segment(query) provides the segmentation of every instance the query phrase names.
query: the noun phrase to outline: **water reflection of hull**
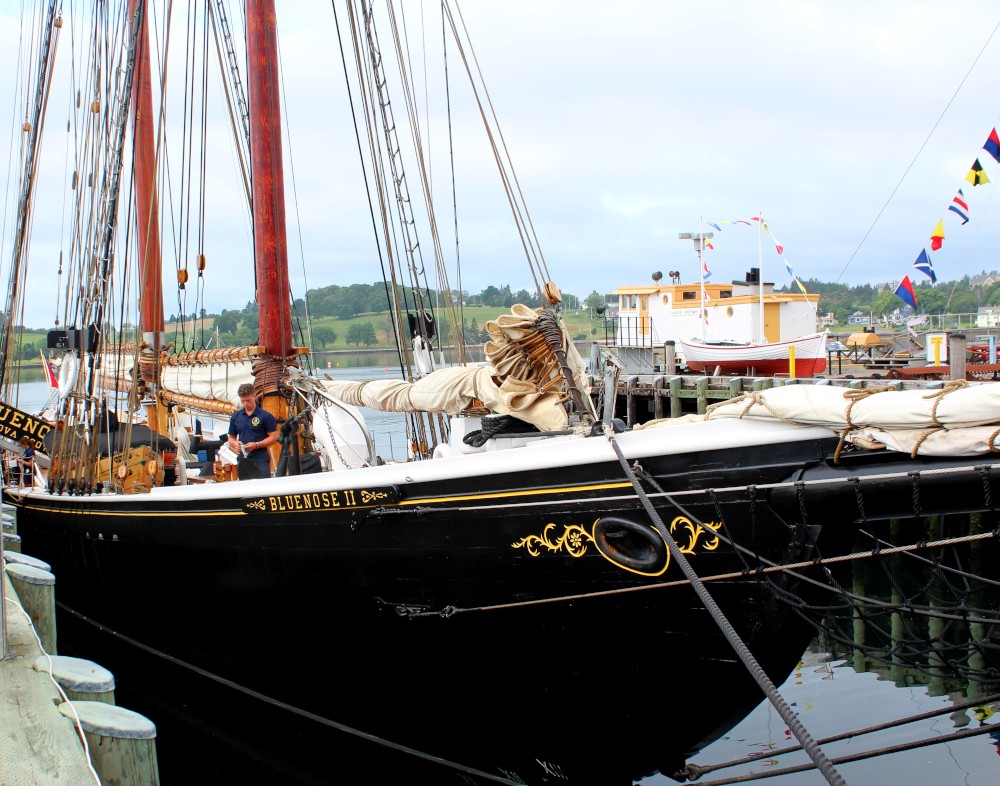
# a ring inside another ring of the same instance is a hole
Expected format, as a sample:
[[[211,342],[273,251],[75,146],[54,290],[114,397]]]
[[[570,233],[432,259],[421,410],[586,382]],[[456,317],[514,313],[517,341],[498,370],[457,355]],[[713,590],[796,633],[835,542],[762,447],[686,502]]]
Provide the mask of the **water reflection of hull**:
[[[836,657],[845,657],[857,671],[872,671],[899,684],[928,684],[933,694],[994,691],[1000,686],[1000,592],[996,577],[1000,551],[994,533],[1000,521],[995,513],[957,513],[947,516],[905,517],[865,522],[860,529],[855,553],[867,555],[844,565],[833,566],[834,585],[842,589],[842,595],[831,594],[830,604],[813,619],[820,630],[822,643]]]

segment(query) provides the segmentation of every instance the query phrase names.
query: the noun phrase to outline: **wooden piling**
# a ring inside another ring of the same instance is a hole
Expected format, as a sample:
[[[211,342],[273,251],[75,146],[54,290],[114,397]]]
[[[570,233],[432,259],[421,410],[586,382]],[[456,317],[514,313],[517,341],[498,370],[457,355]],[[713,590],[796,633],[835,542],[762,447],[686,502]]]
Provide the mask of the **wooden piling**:
[[[21,538],[17,535],[3,531],[3,550],[6,552],[12,552],[19,553],[21,550]]]
[[[666,383],[666,377],[662,375],[654,377],[652,385],[653,407],[653,413],[654,419],[660,419],[664,417],[664,387]]]
[[[681,417],[682,411],[681,392],[683,388],[683,378],[679,376],[675,376],[669,380],[670,400],[670,418],[676,418]]]
[[[628,377],[626,381],[626,426],[631,427],[636,424],[636,390],[638,383],[638,377],[633,375]]]
[[[664,343],[664,371],[668,374],[672,375],[677,373],[676,352],[675,341],[669,340]]]
[[[56,655],[55,576],[48,571],[25,564],[8,563],[5,568],[22,606],[31,618],[44,651]]]
[[[62,688],[68,699],[72,701],[83,700],[100,702],[115,705],[115,681],[111,672],[92,661],[74,657],[54,655],[50,656],[42,655],[33,662],[34,670],[51,676]]]
[[[948,338],[948,350],[949,376],[951,380],[965,380],[967,375],[966,364],[966,335],[959,333],[951,333]]]
[[[701,377],[697,379],[695,386],[697,413],[702,415],[706,413],[708,404],[707,397],[707,393],[709,381],[709,377]]]
[[[95,701],[62,702],[59,708],[61,714],[74,721],[74,710],[85,733],[94,767],[101,779],[102,783],[117,786],[159,786],[159,777],[155,743],[156,729],[154,724],[142,715],[117,706]]]
[[[46,571],[51,571],[51,567],[47,562],[19,552],[4,552],[4,560],[9,563],[14,563],[26,565]]]

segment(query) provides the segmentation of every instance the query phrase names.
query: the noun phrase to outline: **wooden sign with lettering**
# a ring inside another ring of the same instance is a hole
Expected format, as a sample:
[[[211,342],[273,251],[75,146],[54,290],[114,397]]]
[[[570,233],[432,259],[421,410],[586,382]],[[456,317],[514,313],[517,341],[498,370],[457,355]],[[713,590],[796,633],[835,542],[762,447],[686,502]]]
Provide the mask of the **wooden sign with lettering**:
[[[399,497],[398,487],[393,486],[323,491],[262,496],[243,500],[243,509],[245,513],[258,514],[292,514],[323,510],[370,508],[398,503]]]
[[[30,415],[4,403],[0,403],[0,436],[13,442],[19,442],[22,436],[28,436],[34,447],[44,452],[43,437],[54,428],[51,424],[35,416]]]

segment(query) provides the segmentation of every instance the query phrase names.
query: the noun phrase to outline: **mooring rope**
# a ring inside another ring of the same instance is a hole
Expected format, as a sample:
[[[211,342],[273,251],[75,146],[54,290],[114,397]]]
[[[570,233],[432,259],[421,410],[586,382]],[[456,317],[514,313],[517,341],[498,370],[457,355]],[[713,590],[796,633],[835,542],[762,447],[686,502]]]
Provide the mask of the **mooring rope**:
[[[245,695],[306,719],[378,745],[462,772],[466,774],[508,786],[519,786],[521,781],[516,781],[455,762],[384,738],[292,705],[156,649],[106,626],[59,601],[55,601],[57,606],[80,620],[102,632],[158,658],[211,680]]]
[[[891,729],[908,724],[930,719],[976,707],[980,707],[1000,700],[1000,693],[958,704],[946,706],[935,710],[917,714],[859,729],[828,736],[817,740],[820,745],[854,738],[877,732]],[[801,749],[800,745],[793,745],[711,765],[700,765],[689,762],[679,774],[691,782],[711,772],[758,761],[764,758],[771,758],[792,753]],[[933,738],[939,740],[944,738]]]
[[[664,524],[628,463],[611,429],[607,426],[606,435],[617,456],[624,471],[652,522],[667,544],[671,554],[690,581],[697,595],[752,676],[820,772],[831,786],[847,785],[830,760],[816,743],[728,620],[716,603]]]
[[[985,734],[995,733],[1000,724],[986,724],[980,727],[972,729],[965,729],[949,734],[876,749],[832,758],[832,764],[846,764],[943,743],[947,743]],[[705,782],[702,786],[725,786],[729,784],[742,783],[782,776],[794,773],[810,771],[816,768],[814,764],[802,764],[787,767]]]

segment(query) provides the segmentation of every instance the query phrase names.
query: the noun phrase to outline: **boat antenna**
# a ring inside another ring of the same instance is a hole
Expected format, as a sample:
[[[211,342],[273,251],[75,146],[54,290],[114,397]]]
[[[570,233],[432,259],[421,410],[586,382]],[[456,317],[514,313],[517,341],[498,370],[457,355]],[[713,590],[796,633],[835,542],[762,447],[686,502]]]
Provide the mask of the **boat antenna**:
[[[678,234],[678,240],[692,240],[694,244],[694,249],[698,257],[698,264],[701,283],[701,305],[700,312],[702,327],[702,339],[705,340],[705,308],[706,296],[703,255],[706,248],[706,241],[714,237],[714,233],[710,232],[706,233],[702,232],[702,219],[699,218],[699,233],[693,233],[687,232]],[[676,284],[680,274],[671,272],[672,281]]]

